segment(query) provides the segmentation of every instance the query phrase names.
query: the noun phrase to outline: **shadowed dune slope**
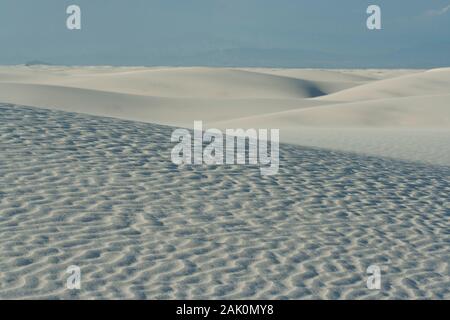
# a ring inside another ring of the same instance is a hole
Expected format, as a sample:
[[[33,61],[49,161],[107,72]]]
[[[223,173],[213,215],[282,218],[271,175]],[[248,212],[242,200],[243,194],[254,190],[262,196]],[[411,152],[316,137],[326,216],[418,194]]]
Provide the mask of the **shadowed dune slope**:
[[[450,128],[450,94],[443,95],[430,95],[414,97],[390,98],[386,99],[337,103],[326,105],[284,111],[250,117],[242,119],[232,119],[231,121],[238,123],[245,127],[259,127],[269,125],[282,127],[291,126],[326,127],[338,127],[381,128],[385,127],[406,128]]]
[[[0,83],[0,101],[74,112],[154,123],[190,127],[194,120],[202,120],[208,122],[251,116],[278,111],[283,111],[315,106],[323,105],[323,102],[305,99],[279,98],[258,98],[248,99],[238,98],[234,99],[214,98],[171,98],[156,96],[150,96],[58,86],[53,85],[10,83]]]
[[[400,97],[430,95],[450,94],[450,67],[410,74],[392,78],[375,81],[356,87],[340,91],[321,98],[322,100],[341,101],[362,101]]]
[[[157,68],[122,70],[117,70],[113,72],[99,72],[95,70],[80,72],[68,70],[62,71],[58,69],[50,68],[43,70],[30,70],[24,69],[12,72],[4,69],[0,74],[0,82],[8,82],[45,84],[134,94],[167,97],[202,98],[308,98],[320,96],[359,84],[342,81],[329,81],[325,78],[320,80],[311,80],[245,70],[216,68],[198,68]]]

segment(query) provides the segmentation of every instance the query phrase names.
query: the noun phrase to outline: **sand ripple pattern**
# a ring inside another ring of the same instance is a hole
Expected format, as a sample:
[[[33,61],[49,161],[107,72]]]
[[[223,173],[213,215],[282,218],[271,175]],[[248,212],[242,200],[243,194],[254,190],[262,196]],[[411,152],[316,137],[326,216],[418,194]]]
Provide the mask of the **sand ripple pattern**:
[[[264,299],[268,298],[293,299],[373,299],[450,298],[450,168],[286,145],[281,146],[281,170],[277,176],[261,177],[259,168],[250,166],[174,166],[170,160],[170,135],[173,128],[149,124],[2,104],[0,110],[0,298],[80,299],[162,299],[183,298]],[[382,289],[373,291],[366,288],[366,268],[373,263],[382,267]],[[74,263],[82,268],[82,290],[66,290],[66,268]]]

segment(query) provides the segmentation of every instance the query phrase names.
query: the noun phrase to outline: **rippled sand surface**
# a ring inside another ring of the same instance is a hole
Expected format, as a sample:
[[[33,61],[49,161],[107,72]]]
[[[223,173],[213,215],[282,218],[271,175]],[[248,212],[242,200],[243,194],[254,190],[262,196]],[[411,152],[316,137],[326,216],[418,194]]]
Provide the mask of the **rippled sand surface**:
[[[262,177],[257,166],[175,166],[170,159],[172,127],[4,104],[0,108],[0,298],[107,299],[238,298],[255,299],[288,298],[295,299],[450,298],[450,167],[428,165],[282,144],[279,175]],[[66,290],[66,267],[77,264],[82,270],[81,290]],[[368,290],[366,268],[374,263],[382,268],[382,290]]]

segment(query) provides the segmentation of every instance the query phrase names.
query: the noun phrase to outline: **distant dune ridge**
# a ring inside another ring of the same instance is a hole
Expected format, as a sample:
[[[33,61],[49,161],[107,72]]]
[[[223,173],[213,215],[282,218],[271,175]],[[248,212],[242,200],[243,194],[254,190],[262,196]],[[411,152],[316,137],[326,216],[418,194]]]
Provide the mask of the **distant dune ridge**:
[[[222,68],[67,67],[33,66],[0,67],[0,299],[320,299],[450,299],[450,247],[448,242],[450,178],[450,68],[427,70],[320,70],[306,69]],[[171,134],[178,127],[190,128],[195,120],[203,120],[204,127],[233,128],[280,129],[280,167],[277,175],[261,177],[259,165],[175,165],[171,160]],[[81,290],[68,290],[66,268],[73,264],[82,268]],[[368,290],[366,268],[372,265],[381,266],[381,290]]]
[[[431,70],[334,70],[247,68],[165,67],[96,67],[18,66],[14,67],[0,67],[0,101],[4,102],[141,121],[175,126],[192,127],[194,120],[202,120],[206,126],[223,128],[280,128],[282,142],[356,152],[438,164],[450,164],[450,148],[446,142],[450,137],[450,67]]]

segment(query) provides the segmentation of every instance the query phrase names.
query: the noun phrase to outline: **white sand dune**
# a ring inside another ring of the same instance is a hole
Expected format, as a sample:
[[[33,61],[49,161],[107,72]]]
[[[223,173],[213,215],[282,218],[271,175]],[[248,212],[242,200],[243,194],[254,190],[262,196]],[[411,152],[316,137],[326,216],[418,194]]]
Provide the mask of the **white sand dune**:
[[[274,298],[383,299],[450,299],[449,231],[450,156],[450,69],[422,70],[324,70],[240,68],[48,67],[0,67],[0,298],[10,299],[21,298],[127,298],[270,299]],[[234,128],[279,128],[282,143],[279,175],[261,177],[259,167],[237,165],[217,166],[175,166],[170,159],[170,136],[175,127],[191,127],[194,120],[203,120],[205,127]],[[82,267],[82,290],[69,291],[65,288],[66,268],[73,264]],[[382,290],[368,290],[366,268],[373,263],[382,266]]]
[[[267,68],[247,68],[246,70],[257,72],[302,79],[313,81],[326,81],[338,83],[359,83],[359,84],[375,80],[386,79],[399,76],[424,71],[422,70],[412,70],[390,69],[360,69],[362,70],[354,69],[336,69],[332,70],[322,69],[301,69],[291,68],[287,69]]]
[[[437,95],[448,94],[450,89],[450,68],[443,68],[432,72],[427,71],[418,73],[408,74],[401,76],[372,82],[353,88],[331,94],[325,97],[321,97],[322,100],[343,101],[360,101],[400,97],[428,95]]]
[[[40,72],[24,70],[4,71],[0,73],[0,82],[7,82],[43,84],[63,86],[95,90],[166,97],[202,98],[307,98],[319,96],[354,86],[354,83],[342,81],[310,80],[245,70],[231,69],[199,68],[178,68],[133,70],[125,71],[105,72],[97,73],[94,69],[89,72],[62,72],[58,69],[46,68]]]
[[[85,67],[77,68],[36,66],[32,67],[0,67],[0,102],[40,107],[175,126],[192,127],[193,120],[202,120],[206,127],[280,128],[282,142],[333,149],[437,164],[450,165],[450,146],[446,141],[450,135],[450,68],[431,70],[341,70],[237,68],[143,68]]]
[[[450,191],[450,168],[288,145],[281,145],[281,166],[278,176],[261,177],[258,167],[235,165],[213,167],[201,166],[176,166],[170,161],[172,127],[71,113],[3,104],[0,108],[0,278],[0,299],[215,299],[318,299],[450,299],[448,195]],[[81,267],[81,290],[67,290],[65,284],[67,277],[66,270],[71,264]],[[382,267],[381,290],[368,290],[366,268],[374,264]]]
[[[323,105],[322,102],[311,100],[264,98],[245,99],[197,98],[180,98],[138,95],[126,93],[118,93],[112,92],[51,85],[15,83],[0,83],[0,101],[47,108],[85,113],[93,115],[106,116],[161,124],[178,125],[188,127],[192,125],[193,121],[199,119],[208,122],[251,116],[266,112],[281,111]]]
[[[275,125],[282,127],[299,127],[303,126],[314,127],[379,128],[387,127],[394,128],[450,128],[450,113],[449,108],[450,94],[444,95],[435,95],[414,97],[396,98],[355,102],[335,103],[264,114],[246,118],[239,121],[244,127],[267,126],[268,124]],[[231,121],[238,123],[237,118]]]

